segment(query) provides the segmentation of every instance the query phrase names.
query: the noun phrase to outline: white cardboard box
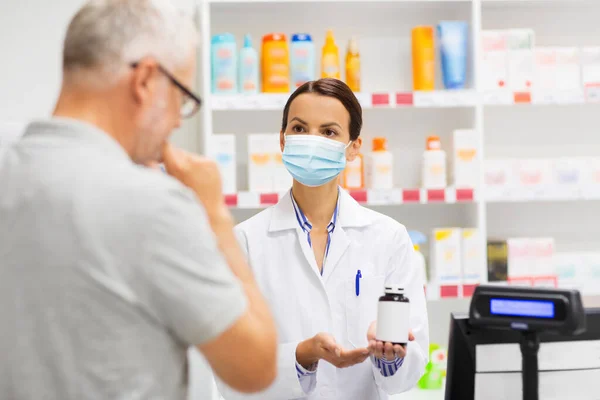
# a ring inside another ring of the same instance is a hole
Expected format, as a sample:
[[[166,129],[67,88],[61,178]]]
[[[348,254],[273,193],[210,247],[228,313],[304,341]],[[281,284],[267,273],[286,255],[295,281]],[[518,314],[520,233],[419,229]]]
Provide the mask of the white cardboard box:
[[[454,186],[458,188],[475,188],[478,184],[480,168],[480,150],[477,131],[473,130],[455,130],[453,133],[453,153],[452,157],[453,173],[453,178]]]
[[[274,193],[273,178],[273,173],[275,165],[273,154],[273,143],[279,143],[279,134],[250,134],[248,137],[248,184],[250,192],[261,193]]]
[[[482,282],[482,276],[485,270],[486,261],[483,252],[485,247],[484,243],[483,236],[479,230],[474,228],[467,228],[462,230],[461,234],[462,238],[461,250],[462,262],[462,280],[463,284],[477,284]]]
[[[236,171],[237,167],[236,154],[236,138],[235,134],[214,134],[209,136],[207,156],[217,162],[221,174],[223,190],[224,194],[235,194],[237,191],[237,176]]]
[[[430,275],[430,281],[443,285],[454,284],[459,285],[462,280],[462,270],[461,265],[462,261],[461,252],[461,229],[457,228],[438,228],[433,231],[431,246],[431,255],[432,261]]]

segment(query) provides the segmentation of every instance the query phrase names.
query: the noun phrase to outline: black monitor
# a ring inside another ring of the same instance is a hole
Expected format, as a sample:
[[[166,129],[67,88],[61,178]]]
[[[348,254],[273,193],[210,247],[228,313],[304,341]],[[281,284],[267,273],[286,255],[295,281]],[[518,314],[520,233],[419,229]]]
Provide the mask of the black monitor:
[[[486,329],[469,323],[469,315],[453,313],[451,317],[447,367],[447,373],[445,395],[445,400],[471,400],[475,398],[476,364],[476,346],[494,344],[514,344],[518,347],[523,335],[517,330]],[[540,332],[539,337],[543,349],[544,343],[561,342],[590,341],[596,351],[600,353],[600,309],[586,309],[586,331],[575,336],[569,335],[551,334]],[[516,382],[520,382],[521,373],[520,369],[508,372],[517,378]],[[591,372],[596,376],[600,377],[600,361]],[[591,398],[598,399],[598,394],[590,393]],[[541,374],[545,373],[541,364],[540,365]],[[570,383],[563,382],[564,386]]]

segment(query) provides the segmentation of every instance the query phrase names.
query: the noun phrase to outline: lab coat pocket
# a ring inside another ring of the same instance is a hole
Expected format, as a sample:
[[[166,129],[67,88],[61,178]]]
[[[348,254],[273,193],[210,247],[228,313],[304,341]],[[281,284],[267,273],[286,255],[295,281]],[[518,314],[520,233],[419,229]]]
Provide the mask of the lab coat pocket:
[[[367,347],[368,343],[367,336],[367,332],[371,322],[375,321],[377,317],[377,311],[378,299],[384,293],[385,275],[369,276],[364,277],[359,280],[359,290],[357,296],[356,279],[347,282],[344,289],[346,292],[345,301],[347,334],[349,342],[356,348]]]

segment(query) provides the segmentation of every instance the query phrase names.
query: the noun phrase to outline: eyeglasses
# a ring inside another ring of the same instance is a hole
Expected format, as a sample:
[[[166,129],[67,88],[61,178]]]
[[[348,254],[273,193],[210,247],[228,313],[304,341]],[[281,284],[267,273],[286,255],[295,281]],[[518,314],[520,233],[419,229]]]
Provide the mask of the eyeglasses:
[[[158,65],[159,70],[170,80],[170,82],[183,92],[183,98],[180,111],[181,118],[190,118],[200,109],[202,102],[199,96],[195,95],[194,93],[181,83],[169,72],[159,64]],[[133,68],[137,68],[139,64],[136,62],[129,65]]]

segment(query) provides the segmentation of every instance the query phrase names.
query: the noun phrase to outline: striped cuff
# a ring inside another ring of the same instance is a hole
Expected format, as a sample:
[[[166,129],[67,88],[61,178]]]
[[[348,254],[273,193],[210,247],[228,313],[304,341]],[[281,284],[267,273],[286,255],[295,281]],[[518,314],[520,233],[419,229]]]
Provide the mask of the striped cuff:
[[[373,356],[370,357],[374,365],[379,369],[382,376],[387,377],[393,376],[396,372],[403,364],[405,358],[400,358],[396,357],[395,359],[390,361],[383,359],[376,358]]]
[[[308,368],[310,369],[306,369],[301,365],[297,362],[296,363],[296,369],[298,377],[299,378],[316,374],[318,365],[317,363],[313,364]]]

